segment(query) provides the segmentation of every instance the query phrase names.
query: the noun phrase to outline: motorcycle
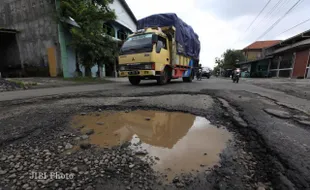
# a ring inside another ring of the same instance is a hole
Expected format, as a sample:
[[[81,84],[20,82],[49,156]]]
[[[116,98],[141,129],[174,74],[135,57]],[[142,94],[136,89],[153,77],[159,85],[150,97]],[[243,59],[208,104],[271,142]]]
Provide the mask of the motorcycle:
[[[199,69],[197,72],[196,76],[197,80],[201,80],[202,78],[202,69]]]
[[[240,72],[236,72],[232,77],[233,83],[238,83],[239,81],[240,76]]]

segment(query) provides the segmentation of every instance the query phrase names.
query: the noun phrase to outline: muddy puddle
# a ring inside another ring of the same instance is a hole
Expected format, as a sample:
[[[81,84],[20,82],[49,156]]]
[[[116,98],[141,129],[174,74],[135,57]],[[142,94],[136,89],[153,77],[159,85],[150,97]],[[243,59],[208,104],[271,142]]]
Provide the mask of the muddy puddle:
[[[129,112],[111,112],[93,113],[85,115],[79,115],[74,117],[72,123],[74,127],[79,128],[83,127],[80,132],[85,133],[90,130],[95,130],[89,139],[90,143],[106,148],[122,144],[126,142],[131,142],[130,148],[137,152],[141,152],[146,151],[148,156],[154,157],[156,162],[153,166],[154,170],[159,172],[165,174],[169,181],[179,174],[184,173],[196,173],[200,171],[204,171],[213,166],[219,162],[219,155],[225,148],[229,140],[232,139],[232,134],[228,132],[225,128],[218,128],[210,124],[208,120],[202,117],[198,117],[190,114],[175,112],[147,111],[140,110]]]

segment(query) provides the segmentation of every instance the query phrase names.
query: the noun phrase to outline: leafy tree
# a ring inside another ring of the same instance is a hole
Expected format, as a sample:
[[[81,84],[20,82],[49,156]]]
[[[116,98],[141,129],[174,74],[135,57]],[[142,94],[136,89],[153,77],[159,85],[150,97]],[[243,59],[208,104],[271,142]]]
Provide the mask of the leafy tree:
[[[91,68],[97,63],[101,64],[106,60],[110,60],[114,59],[117,55],[117,43],[112,38],[107,35],[104,35],[103,23],[113,20],[116,18],[114,11],[110,10],[108,5],[114,1],[112,0],[62,0],[60,6],[60,18],[72,18],[80,27],[74,27],[68,28],[72,36],[72,40],[71,44],[75,49],[81,61],[81,63],[85,68],[85,76],[91,76]]]
[[[227,49],[220,58],[215,58],[215,62],[216,66],[215,65],[214,71],[218,71],[220,67],[224,69],[233,69],[237,67],[237,63],[240,62],[245,61],[245,57],[242,52],[243,51],[237,50]]]
[[[223,66],[224,69],[233,69],[237,67],[237,63],[240,62],[244,61],[245,60],[245,56],[243,55],[242,51],[238,50],[234,50],[228,49],[228,51],[227,49],[225,53],[224,51],[223,58],[224,58],[223,63],[224,63]]]
[[[223,58],[221,57],[222,58],[216,57],[215,60],[215,66],[213,70],[213,74],[217,74],[215,73],[219,72],[221,66],[222,68],[223,64]]]

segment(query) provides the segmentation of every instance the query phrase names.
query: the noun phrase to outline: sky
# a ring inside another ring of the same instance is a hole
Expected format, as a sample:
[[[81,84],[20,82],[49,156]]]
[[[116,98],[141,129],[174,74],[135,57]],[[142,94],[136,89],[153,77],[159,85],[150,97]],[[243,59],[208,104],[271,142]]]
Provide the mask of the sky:
[[[258,40],[283,40],[307,30],[310,29],[310,21],[284,33],[282,33],[288,29],[310,18],[309,12],[310,8],[310,0],[301,0],[299,4],[286,16],[268,33],[260,39],[258,39],[268,28],[288,11],[298,0],[271,0],[266,8],[248,30],[247,29],[269,0],[155,0],[125,0],[138,20],[153,14],[164,13],[176,13],[183,21],[192,26],[195,31],[198,35],[201,43],[200,62],[203,66],[213,68],[215,64],[215,57],[220,57],[226,49],[241,49]]]

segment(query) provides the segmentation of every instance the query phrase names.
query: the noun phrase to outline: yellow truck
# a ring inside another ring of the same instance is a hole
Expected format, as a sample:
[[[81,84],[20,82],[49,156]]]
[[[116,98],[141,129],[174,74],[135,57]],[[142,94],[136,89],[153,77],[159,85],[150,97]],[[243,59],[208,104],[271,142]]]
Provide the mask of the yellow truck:
[[[119,77],[128,77],[131,84],[134,85],[138,85],[141,80],[157,80],[157,83],[162,85],[167,83],[174,79],[183,78],[183,82],[191,82],[195,75],[195,69],[199,63],[200,44],[198,36],[189,25],[185,23],[175,14],[157,14],[142,19],[138,21],[138,30],[127,38],[120,50],[119,61]]]

